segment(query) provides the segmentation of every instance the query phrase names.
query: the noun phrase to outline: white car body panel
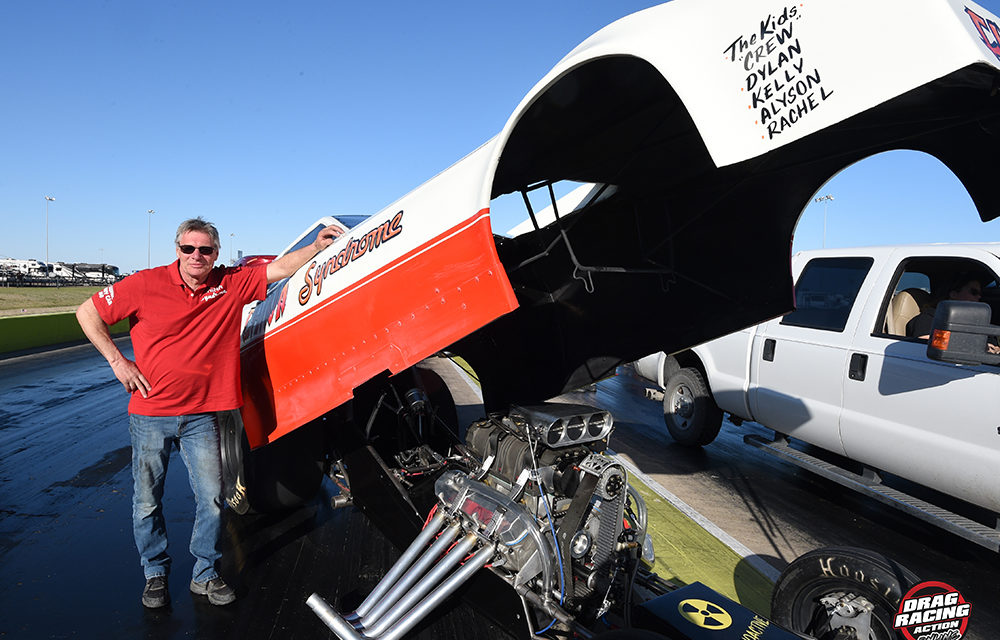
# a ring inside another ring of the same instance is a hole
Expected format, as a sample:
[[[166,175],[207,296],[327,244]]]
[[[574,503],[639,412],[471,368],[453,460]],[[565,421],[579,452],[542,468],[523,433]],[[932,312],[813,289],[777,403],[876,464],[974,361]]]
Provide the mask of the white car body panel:
[[[589,61],[606,56],[632,55],[652,63],[670,83],[688,108],[717,166],[724,166],[766,153],[899,95],[919,84],[979,61],[999,67],[997,54],[982,37],[991,38],[989,30],[980,37],[966,7],[985,19],[996,19],[986,10],[972,2],[924,0],[841,0],[797,4],[677,0],[627,16],[594,34],[569,53],[522,101],[505,132],[536,96],[570,70]],[[799,81],[810,86],[801,98],[813,97],[813,106],[777,134],[768,132],[768,121],[782,118],[781,105],[774,102],[774,119],[761,114],[773,100],[764,98],[763,89],[769,86],[775,96]],[[797,40],[802,52],[788,52]],[[705,31],[691,29],[692,24],[705,24]],[[773,20],[774,28],[762,28],[762,23]],[[850,46],[845,46],[845,34],[849,34]],[[920,46],[902,46],[903,41]]]

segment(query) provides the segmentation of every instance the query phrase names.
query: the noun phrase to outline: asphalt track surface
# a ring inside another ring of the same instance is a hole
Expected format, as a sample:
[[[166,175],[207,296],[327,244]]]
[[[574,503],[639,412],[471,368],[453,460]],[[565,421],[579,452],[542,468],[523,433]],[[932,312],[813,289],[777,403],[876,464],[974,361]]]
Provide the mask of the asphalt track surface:
[[[88,345],[0,361],[0,638],[332,638],[304,604],[314,590],[335,601],[367,593],[397,553],[354,509],[331,510],[327,497],[281,517],[224,517],[222,574],[237,588],[239,601],[227,607],[215,607],[186,591],[193,560],[187,550],[193,504],[183,463],[174,455],[168,474],[165,506],[173,560],[170,588],[173,604],[166,610],[148,611],[138,602],[143,581],[132,539],[130,452],[126,413],[127,397],[102,358]],[[741,442],[745,432],[767,433],[757,425],[725,426],[717,442],[696,452],[674,445],[662,426],[659,404],[642,398],[642,382],[623,374],[573,398],[606,407],[615,414],[617,427],[611,447],[699,514],[704,523],[732,538],[756,562],[778,571],[799,554],[817,547],[845,545],[867,547],[891,556],[925,579],[945,581],[958,588],[973,607],[966,639],[992,640],[1000,635],[1000,556],[769,458]],[[507,634],[466,604],[452,603],[418,627],[412,638],[507,638]]]

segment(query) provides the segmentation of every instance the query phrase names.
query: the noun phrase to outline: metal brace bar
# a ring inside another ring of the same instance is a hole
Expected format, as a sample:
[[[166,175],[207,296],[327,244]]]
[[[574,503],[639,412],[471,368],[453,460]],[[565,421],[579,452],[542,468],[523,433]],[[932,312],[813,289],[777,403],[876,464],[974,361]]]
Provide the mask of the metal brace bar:
[[[592,273],[601,273],[673,275],[674,271],[667,268],[657,268],[641,269],[611,266],[599,266],[583,265],[576,255],[559,213],[552,182],[548,181],[534,185],[530,185],[521,191],[529,215],[536,230],[541,229],[528,197],[528,192],[545,186],[548,190],[555,219],[559,232],[559,238],[550,243],[543,251],[517,265],[512,271],[517,270],[548,255],[560,239],[566,247],[571,261],[574,265],[573,278],[583,282],[585,289],[588,293],[594,293],[595,289]],[[596,199],[608,187],[606,183],[592,200]]]

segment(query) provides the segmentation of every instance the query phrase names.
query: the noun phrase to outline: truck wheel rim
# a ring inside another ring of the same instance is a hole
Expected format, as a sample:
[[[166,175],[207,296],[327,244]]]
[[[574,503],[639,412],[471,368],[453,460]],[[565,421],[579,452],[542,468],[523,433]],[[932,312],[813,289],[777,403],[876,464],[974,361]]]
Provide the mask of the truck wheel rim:
[[[688,421],[692,418],[694,411],[694,402],[692,394],[689,388],[685,385],[679,385],[672,394],[671,401],[672,414],[675,418],[679,426],[687,426]]]

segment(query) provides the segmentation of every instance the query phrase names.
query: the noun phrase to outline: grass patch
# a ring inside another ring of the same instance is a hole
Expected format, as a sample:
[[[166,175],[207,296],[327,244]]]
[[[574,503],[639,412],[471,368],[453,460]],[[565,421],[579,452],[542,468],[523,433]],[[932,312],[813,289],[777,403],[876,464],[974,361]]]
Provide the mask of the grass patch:
[[[770,612],[770,597],[773,587],[771,581],[749,565],[735,552],[659,495],[638,478],[630,473],[628,482],[636,488],[646,503],[649,512],[648,532],[652,539],[656,558],[653,570],[663,578],[682,585],[700,582],[761,615],[767,616]]]
[[[39,309],[56,308],[78,306],[103,287],[96,286],[72,286],[68,287],[0,287],[0,310]]]

